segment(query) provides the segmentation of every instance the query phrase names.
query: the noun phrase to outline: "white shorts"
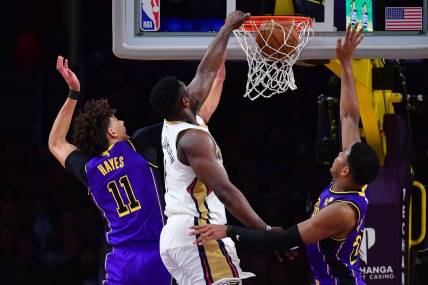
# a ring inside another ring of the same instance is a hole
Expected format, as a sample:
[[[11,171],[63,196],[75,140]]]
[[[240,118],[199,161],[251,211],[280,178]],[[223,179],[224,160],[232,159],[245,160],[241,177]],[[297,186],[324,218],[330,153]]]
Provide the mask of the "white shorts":
[[[226,278],[236,278],[243,279],[255,276],[253,273],[243,272],[239,265],[239,259],[237,255],[234,242],[230,238],[226,238],[220,241],[211,241],[203,246],[198,246],[194,244],[195,236],[189,235],[190,227],[198,223],[198,219],[194,217],[186,215],[175,215],[168,218],[167,223],[162,230],[160,240],[160,252],[163,263],[170,273],[180,285],[209,285],[216,281]]]

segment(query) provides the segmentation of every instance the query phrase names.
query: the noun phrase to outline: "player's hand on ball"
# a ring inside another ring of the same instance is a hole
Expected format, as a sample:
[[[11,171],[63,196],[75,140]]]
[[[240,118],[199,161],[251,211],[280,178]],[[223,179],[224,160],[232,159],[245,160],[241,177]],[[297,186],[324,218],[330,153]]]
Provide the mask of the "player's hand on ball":
[[[80,83],[77,77],[71,69],[69,69],[68,64],[68,59],[64,59],[62,56],[58,56],[56,66],[57,71],[61,74],[64,79],[71,90],[80,92]]]
[[[241,11],[237,10],[228,15],[225,21],[225,26],[229,26],[233,28],[234,29],[236,29],[240,27],[250,15],[250,13],[245,13]]]
[[[204,245],[205,244],[211,240],[219,240],[224,238],[227,237],[226,233],[227,225],[222,225],[208,224],[206,225],[192,226],[191,228],[192,230],[190,234],[192,235],[196,235],[197,237],[195,241],[194,240],[194,244],[200,245]]]
[[[364,37],[363,31],[362,27],[358,32],[358,28],[359,24],[357,23],[353,28],[349,25],[348,25],[344,41],[340,38],[337,40],[336,53],[337,58],[341,61],[351,60],[354,52],[359,43],[361,42]]]

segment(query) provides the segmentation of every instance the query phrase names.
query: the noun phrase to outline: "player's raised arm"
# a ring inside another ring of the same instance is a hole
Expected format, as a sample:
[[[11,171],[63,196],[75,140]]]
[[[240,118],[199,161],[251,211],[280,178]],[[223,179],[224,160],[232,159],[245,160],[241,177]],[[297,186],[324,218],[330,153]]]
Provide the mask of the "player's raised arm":
[[[249,13],[244,13],[240,11],[233,12],[226,18],[225,23],[209,46],[204,56],[199,65],[195,76],[191,83],[188,85],[187,90],[189,94],[195,95],[195,98],[198,98],[198,110],[206,99],[211,89],[212,84],[219,68],[222,63],[222,59],[228,43],[230,35],[234,29],[239,28],[250,15]]]
[[[230,181],[226,172],[223,166],[216,156],[215,148],[215,144],[211,137],[208,133],[198,130],[192,129],[187,131],[180,140],[179,149],[181,147],[186,157],[179,159],[190,165],[198,178],[207,185],[210,189],[212,189],[221,202],[222,202],[235,218],[248,227],[252,228],[265,229],[266,225],[262,219],[256,214],[241,191],[234,186]]]
[[[66,136],[69,130],[72,118],[77,102],[78,95],[80,91],[80,83],[76,75],[68,67],[68,60],[63,58],[62,56],[58,56],[56,66],[56,68],[62,76],[69,87],[70,91],[69,95],[57,116],[50,131],[48,143],[50,151],[61,164],[65,168],[65,160],[72,151],[76,149],[76,146],[70,143],[66,140]]]
[[[215,78],[208,96],[202,105],[198,114],[204,121],[206,125],[217,108],[221,97],[224,82],[226,74],[225,62],[226,58],[226,54],[224,54],[223,61],[222,65],[220,67],[217,72],[216,78]]]
[[[356,95],[355,86],[352,68],[352,59],[354,51],[363,38],[363,32],[361,28],[358,32],[358,25],[357,23],[353,29],[350,24],[347,29],[345,39],[343,40],[339,38],[337,41],[336,54],[341,64],[341,84],[340,107],[340,114],[342,137],[342,149],[344,150],[356,143],[361,141],[359,130],[359,124],[360,116],[358,104],[358,99]]]

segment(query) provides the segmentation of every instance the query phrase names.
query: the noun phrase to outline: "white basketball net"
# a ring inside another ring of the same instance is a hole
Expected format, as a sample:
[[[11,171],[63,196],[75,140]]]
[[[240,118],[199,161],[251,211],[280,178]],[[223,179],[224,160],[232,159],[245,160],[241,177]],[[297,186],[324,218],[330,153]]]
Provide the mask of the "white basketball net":
[[[289,89],[294,90],[297,88],[295,82],[292,67],[297,60],[303,48],[313,36],[313,32],[310,26],[309,22],[297,22],[293,20],[288,21],[286,29],[281,25],[272,20],[271,29],[280,27],[284,34],[284,42],[282,46],[278,48],[272,48],[265,39],[269,38],[271,34],[265,38],[261,37],[264,41],[265,46],[260,47],[256,42],[257,35],[260,34],[260,27],[255,22],[250,20],[251,29],[242,28],[234,30],[234,34],[238,40],[247,57],[247,61],[249,66],[245,97],[249,97],[252,101],[261,96],[268,98],[276,94],[284,92]],[[299,42],[296,47],[287,44],[289,38],[293,30],[299,31]],[[276,51],[274,57],[268,55],[262,51],[266,47]],[[290,51],[288,54],[280,51],[285,45]]]

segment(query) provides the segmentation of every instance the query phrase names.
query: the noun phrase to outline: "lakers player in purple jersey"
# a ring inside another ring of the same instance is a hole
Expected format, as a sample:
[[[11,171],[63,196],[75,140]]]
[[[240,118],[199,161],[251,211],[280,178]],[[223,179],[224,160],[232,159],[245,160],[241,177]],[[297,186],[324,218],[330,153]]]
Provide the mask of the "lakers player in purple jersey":
[[[107,100],[99,100],[88,102],[75,121],[74,144],[69,143],[66,138],[80,91],[80,83],[76,76],[68,67],[68,62],[59,56],[57,60],[57,68],[70,88],[69,96],[60,111],[53,125],[49,138],[49,149],[60,163],[88,187],[91,197],[105,218],[107,225],[106,239],[112,249],[106,256],[106,276],[103,284],[137,285],[152,284],[168,285],[172,283],[172,278],[162,263],[159,252],[159,239],[161,230],[165,222],[163,214],[163,182],[158,170],[162,163],[160,138],[162,123],[138,130],[131,138],[127,136],[124,122],[115,117],[115,110],[110,108]],[[224,64],[212,88],[213,92],[210,104],[201,111],[201,116],[209,119],[221,93],[224,76]]]
[[[200,235],[196,242],[201,245],[212,239],[220,239],[228,236],[237,242],[245,243],[252,246],[278,250],[291,251],[300,247],[306,247],[306,251],[314,277],[314,284],[325,285],[332,285],[365,284],[361,277],[359,265],[359,249],[362,238],[368,201],[364,193],[365,185],[373,181],[379,172],[379,161],[375,152],[366,144],[361,142],[359,130],[359,121],[360,117],[352,70],[352,56],[355,49],[363,38],[362,30],[357,32],[357,25],[352,29],[348,27],[344,41],[338,39],[337,43],[336,54],[341,64],[341,86],[340,113],[342,136],[342,150],[335,160],[330,170],[333,180],[322,192],[314,208],[312,217],[282,232],[244,229],[236,226],[208,225],[193,227],[193,234]]]

